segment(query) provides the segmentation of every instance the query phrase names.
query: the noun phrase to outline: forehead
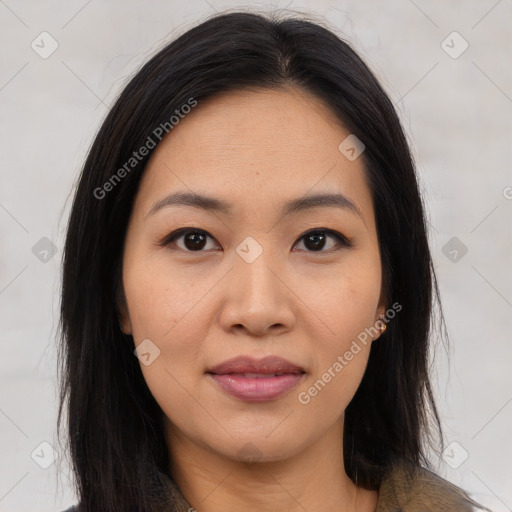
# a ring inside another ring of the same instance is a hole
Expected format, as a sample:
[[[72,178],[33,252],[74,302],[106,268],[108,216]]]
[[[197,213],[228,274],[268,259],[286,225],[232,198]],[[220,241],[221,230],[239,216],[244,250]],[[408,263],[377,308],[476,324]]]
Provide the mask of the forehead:
[[[224,198],[242,208],[273,206],[292,198],[315,192],[340,192],[347,196],[363,210],[372,209],[370,192],[366,183],[362,158],[350,161],[339,151],[338,146],[350,133],[322,100],[301,89],[288,88],[280,90],[235,91],[222,94],[199,104],[176,125],[157,147],[148,164],[141,182],[137,203],[143,206],[143,214],[148,212],[155,200],[177,189],[203,193]]]

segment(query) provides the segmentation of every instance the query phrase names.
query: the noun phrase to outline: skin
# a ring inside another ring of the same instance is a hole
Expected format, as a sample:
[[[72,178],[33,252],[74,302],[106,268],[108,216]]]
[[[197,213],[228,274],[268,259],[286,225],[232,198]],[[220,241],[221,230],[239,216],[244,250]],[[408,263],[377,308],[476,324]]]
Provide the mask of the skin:
[[[123,255],[123,303],[119,305],[122,330],[133,336],[136,346],[148,338],[160,349],[160,355],[148,366],[140,364],[145,380],[165,415],[165,428],[171,463],[168,470],[188,502],[202,512],[251,511],[374,511],[379,493],[356,487],[345,473],[342,444],[344,412],[363,376],[373,338],[306,406],[298,401],[298,393],[308,390],[366,328],[374,325],[384,311],[381,261],[370,189],[366,183],[362,157],[350,162],[337,147],[350,134],[321,100],[300,89],[286,89],[229,92],[199,104],[159,143],[144,173],[129,222]],[[225,393],[205,372],[214,365],[238,355],[264,356],[277,355],[303,367],[307,374],[301,385],[276,400],[248,403]],[[155,202],[178,190],[215,196],[234,204],[230,214],[174,205],[149,214]],[[361,216],[349,210],[328,206],[283,216],[280,209],[285,201],[318,192],[342,193],[358,206]],[[353,241],[353,247],[345,247],[329,235],[317,251],[307,246],[304,234],[318,228],[335,230]],[[158,245],[172,232],[183,227],[203,229],[210,237],[199,251],[183,235],[167,246]],[[261,255],[249,264],[235,250],[248,235],[264,249]],[[256,461],[248,463],[242,453],[252,451]]]

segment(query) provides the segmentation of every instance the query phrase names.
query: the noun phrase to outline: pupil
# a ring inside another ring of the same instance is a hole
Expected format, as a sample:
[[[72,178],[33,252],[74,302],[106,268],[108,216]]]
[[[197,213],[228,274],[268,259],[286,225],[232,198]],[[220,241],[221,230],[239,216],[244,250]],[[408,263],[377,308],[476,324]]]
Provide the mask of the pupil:
[[[189,233],[189,234],[185,236],[185,244],[188,249],[194,250],[201,249],[204,247],[205,243],[205,237],[203,234],[199,233]],[[191,244],[187,243],[189,242],[193,242]]]
[[[305,245],[310,249],[322,249],[325,241],[325,235],[323,234],[310,234],[306,239]],[[309,244],[308,242],[309,240],[313,240],[313,244]]]

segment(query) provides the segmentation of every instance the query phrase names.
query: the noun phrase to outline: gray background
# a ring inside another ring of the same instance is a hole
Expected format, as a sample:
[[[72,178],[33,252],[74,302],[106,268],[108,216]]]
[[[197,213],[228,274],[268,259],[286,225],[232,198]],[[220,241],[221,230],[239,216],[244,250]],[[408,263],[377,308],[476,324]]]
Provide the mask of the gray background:
[[[0,44],[1,158],[0,217],[1,240],[0,295],[1,326],[0,449],[0,511],[58,511],[75,502],[67,475],[66,455],[55,438],[56,404],[55,342],[60,283],[59,267],[72,189],[87,150],[110,104],[130,75],[161,46],[212,12],[251,6],[264,11],[279,8],[309,12],[345,36],[376,73],[397,106],[415,156],[430,223],[430,241],[439,280],[451,344],[449,357],[441,344],[436,350],[434,381],[447,441],[452,444],[442,458],[433,457],[439,474],[470,491],[473,496],[497,512],[512,510],[512,443],[510,439],[512,414],[511,357],[512,262],[511,217],[512,200],[511,151],[512,78],[511,73],[511,0],[449,1],[343,1],[240,3],[211,0],[167,1],[66,1],[56,2],[0,0]],[[45,442],[53,446],[61,466],[52,463],[51,448]],[[59,45],[54,53],[42,59],[53,43]]]

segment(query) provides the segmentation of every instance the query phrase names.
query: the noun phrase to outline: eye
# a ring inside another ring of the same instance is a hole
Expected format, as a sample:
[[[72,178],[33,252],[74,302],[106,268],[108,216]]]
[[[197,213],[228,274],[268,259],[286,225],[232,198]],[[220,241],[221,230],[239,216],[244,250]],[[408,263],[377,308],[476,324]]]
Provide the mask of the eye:
[[[208,238],[213,239],[207,232],[199,229],[191,228],[182,228],[172,233],[167,237],[163,241],[160,245],[163,246],[167,246],[179,239],[183,238],[183,245],[175,244],[181,249],[190,252],[201,252],[203,248],[207,245],[206,242]]]
[[[306,248],[307,252],[330,252],[334,245],[334,250],[337,250],[336,245],[343,247],[350,247],[353,245],[352,241],[337,231],[322,228],[318,228],[309,231],[301,236],[298,241],[302,242]],[[187,252],[201,252],[207,245],[208,239],[215,240],[206,231],[195,228],[182,228],[167,236],[159,245],[167,247],[175,242],[178,248]],[[327,250],[323,250],[328,239],[335,240]],[[179,239],[184,239],[182,244],[176,243]]]
[[[350,247],[353,245],[351,241],[339,232],[328,229],[319,228],[314,230],[309,231],[301,236],[298,241],[304,240],[303,244],[308,250],[308,252],[331,252],[328,250],[323,250],[326,244],[326,240],[330,238],[336,242],[334,245],[336,251],[336,243],[342,247]],[[327,249],[332,249],[332,245]]]

